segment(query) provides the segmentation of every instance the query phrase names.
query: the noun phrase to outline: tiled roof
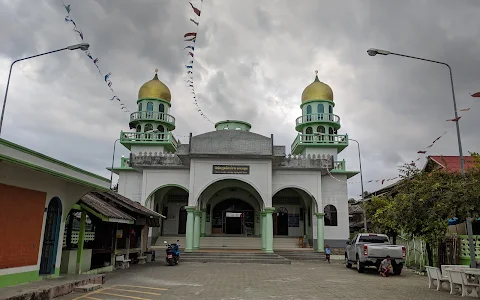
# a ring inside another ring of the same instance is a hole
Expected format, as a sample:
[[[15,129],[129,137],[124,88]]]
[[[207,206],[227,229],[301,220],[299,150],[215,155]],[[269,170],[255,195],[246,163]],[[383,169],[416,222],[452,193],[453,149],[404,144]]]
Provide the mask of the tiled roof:
[[[247,155],[257,155],[268,156],[272,155],[272,139],[252,132],[237,130],[219,130],[195,136],[192,137],[190,153],[195,154],[210,154]]]
[[[129,220],[134,221],[135,219],[122,211],[102,200],[91,193],[88,193],[81,198],[81,202],[95,211],[106,217],[117,219]]]
[[[145,207],[138,202],[133,201],[113,191],[108,191],[106,192],[91,192],[91,194],[101,198],[103,197],[118,204],[123,206],[127,209],[137,213],[141,215],[146,216],[157,218],[162,218],[160,217],[166,218],[162,215]]]
[[[460,161],[460,160],[459,156],[428,156],[428,158],[438,164],[441,168],[446,170],[449,172],[461,172]],[[474,160],[472,156],[464,156],[464,164],[465,170],[467,170],[473,167],[474,167]]]

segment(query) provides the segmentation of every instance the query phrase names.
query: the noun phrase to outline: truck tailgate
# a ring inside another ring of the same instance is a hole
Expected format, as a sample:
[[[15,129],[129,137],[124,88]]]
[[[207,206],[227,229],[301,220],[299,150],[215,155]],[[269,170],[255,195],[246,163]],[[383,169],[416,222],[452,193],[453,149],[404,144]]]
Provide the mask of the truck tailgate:
[[[375,244],[367,244],[368,257],[373,257],[384,258],[388,255],[392,258],[402,258],[403,254],[402,251],[402,246],[400,245],[395,245]]]

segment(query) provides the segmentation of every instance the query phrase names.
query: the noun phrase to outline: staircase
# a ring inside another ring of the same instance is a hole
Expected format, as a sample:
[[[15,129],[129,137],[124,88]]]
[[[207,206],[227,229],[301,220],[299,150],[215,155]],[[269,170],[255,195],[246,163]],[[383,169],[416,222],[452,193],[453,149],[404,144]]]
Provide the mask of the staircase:
[[[261,237],[220,236],[200,237],[200,249],[223,249],[244,250],[248,249],[253,250],[261,250],[262,246]],[[273,250],[287,250],[294,251],[294,249],[301,251],[306,249],[302,249],[298,248],[298,238],[284,237],[279,238],[275,237],[273,240]],[[164,247],[165,245],[162,241],[166,241],[169,243],[174,243],[179,239],[180,248],[184,250],[185,244],[185,236],[159,236],[155,244],[156,247]]]
[[[324,253],[314,252],[313,250],[305,251],[279,251],[275,250],[275,254],[276,254],[289,260],[296,261],[323,261],[327,258],[326,257]]]
[[[283,257],[276,254],[270,254],[258,252],[194,252],[192,253],[181,253],[180,263],[183,262],[211,263],[243,263],[266,264],[291,264],[291,261]]]

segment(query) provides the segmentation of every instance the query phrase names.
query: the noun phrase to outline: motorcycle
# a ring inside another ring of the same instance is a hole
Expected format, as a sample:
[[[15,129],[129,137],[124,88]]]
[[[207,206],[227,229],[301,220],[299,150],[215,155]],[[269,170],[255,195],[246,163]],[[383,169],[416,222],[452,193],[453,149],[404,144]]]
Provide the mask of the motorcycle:
[[[165,240],[164,243],[168,245],[167,246],[166,252],[167,256],[166,258],[166,262],[171,266],[178,264],[179,260],[180,253],[179,248],[179,243],[178,245],[179,240],[177,240],[177,243],[169,244]]]

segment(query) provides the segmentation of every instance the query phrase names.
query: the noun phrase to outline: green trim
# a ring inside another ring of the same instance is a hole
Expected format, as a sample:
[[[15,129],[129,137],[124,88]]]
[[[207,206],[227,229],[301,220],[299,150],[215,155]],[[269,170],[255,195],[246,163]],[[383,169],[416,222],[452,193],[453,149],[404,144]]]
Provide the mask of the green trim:
[[[80,210],[81,210],[81,205],[77,204],[73,204],[71,208],[71,209]]]
[[[6,140],[0,138],[0,144],[8,147],[28,154],[42,159],[62,166],[64,167],[83,174],[88,175],[106,182],[110,182],[110,180],[108,179],[93,173],[84,170],[56,159],[53,158],[40,153],[19,145]],[[4,155],[2,155],[2,157],[7,157]]]
[[[152,191],[145,200],[145,207],[149,200],[154,193],[159,190],[166,187],[176,187],[182,189],[188,193],[189,193],[189,190],[186,188],[180,185],[176,184],[167,184],[159,187]]]
[[[137,107],[138,109],[138,105],[140,101],[144,101],[153,100],[163,102],[163,103],[168,105],[170,109],[171,105],[172,104],[168,101],[160,98],[141,98],[139,99],[138,99],[136,103],[137,103]]]
[[[120,170],[121,171],[128,171],[126,172],[130,171],[139,172],[135,169],[130,167],[126,167],[124,168],[120,167],[118,168],[106,168],[107,170],[112,172],[118,175],[119,175]]]
[[[98,189],[102,191],[106,191],[110,190],[109,188],[97,185],[83,180],[48,169],[47,168],[32,164],[32,163],[21,160],[7,156],[3,154],[0,154],[0,160],[5,160],[8,162],[22,166],[51,175],[57,177],[79,184],[91,187]],[[107,182],[110,182],[110,180],[106,179]],[[94,175],[104,179],[105,178]],[[89,172],[84,171],[87,173]]]
[[[39,270],[33,270],[33,271],[11,274],[4,275],[0,275],[0,288],[29,282],[39,280],[40,278],[39,274]]]
[[[80,204],[81,208],[85,210],[94,215],[100,219],[104,222],[120,223],[119,220],[121,220],[121,223],[134,224],[134,221],[132,220],[127,220],[121,219],[111,218],[100,213],[87,206],[84,204]]]
[[[334,108],[335,106],[335,102],[331,100],[321,99],[312,99],[314,100],[309,100],[301,103],[300,106],[301,109],[303,109],[303,106],[307,104],[312,104],[312,102],[328,102],[328,104],[331,104]]]
[[[219,125],[227,123],[237,123],[245,125],[251,127],[251,124],[247,122],[238,120],[222,120],[224,121],[220,121],[214,124],[216,125],[213,126],[217,127],[217,125]]]

